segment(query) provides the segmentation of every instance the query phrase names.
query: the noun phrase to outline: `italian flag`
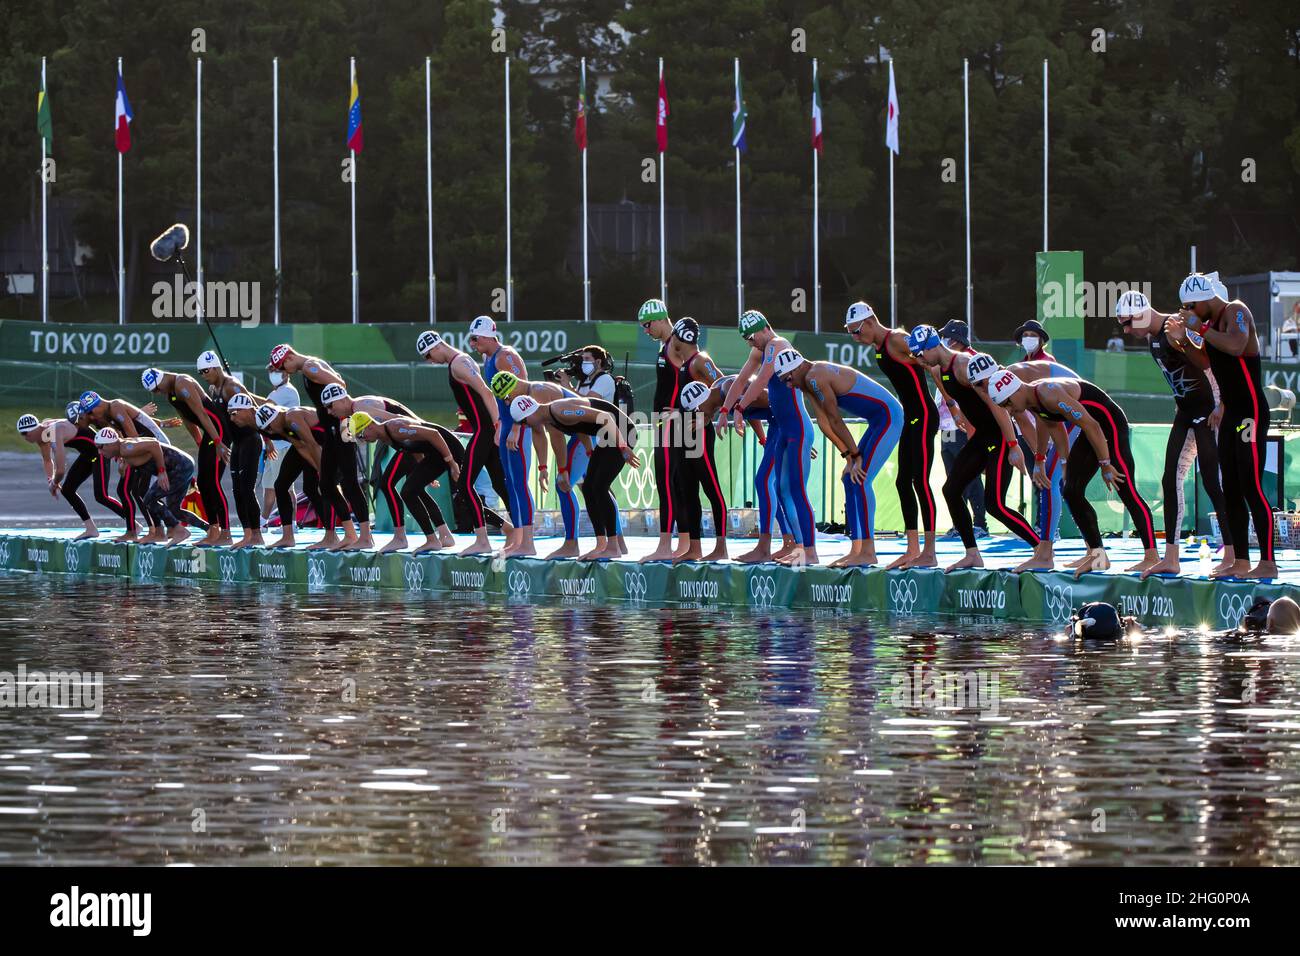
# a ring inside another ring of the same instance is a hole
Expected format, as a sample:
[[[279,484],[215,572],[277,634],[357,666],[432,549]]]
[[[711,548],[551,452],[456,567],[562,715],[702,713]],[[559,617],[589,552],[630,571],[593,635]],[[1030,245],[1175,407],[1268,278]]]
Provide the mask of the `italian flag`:
[[[813,77],[812,110],[811,117],[811,137],[813,149],[821,155],[823,148],[823,128],[822,113],[819,89],[819,82],[816,67],[814,64]]]

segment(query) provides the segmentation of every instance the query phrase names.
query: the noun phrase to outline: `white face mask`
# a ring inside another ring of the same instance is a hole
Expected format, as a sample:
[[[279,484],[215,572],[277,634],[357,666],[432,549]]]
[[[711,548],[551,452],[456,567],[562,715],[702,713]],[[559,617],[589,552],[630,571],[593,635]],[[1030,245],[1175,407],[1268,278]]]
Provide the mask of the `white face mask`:
[[[1032,335],[1026,335],[1022,337],[1021,343],[1026,354],[1031,354],[1037,350],[1040,345],[1040,341],[1039,337]]]
[[[270,383],[274,386],[278,387],[283,384],[285,377],[283,372],[279,371],[269,371],[269,377]]]
[[[591,376],[595,370],[595,364],[591,362],[583,362],[581,366],[582,372],[584,376]]]

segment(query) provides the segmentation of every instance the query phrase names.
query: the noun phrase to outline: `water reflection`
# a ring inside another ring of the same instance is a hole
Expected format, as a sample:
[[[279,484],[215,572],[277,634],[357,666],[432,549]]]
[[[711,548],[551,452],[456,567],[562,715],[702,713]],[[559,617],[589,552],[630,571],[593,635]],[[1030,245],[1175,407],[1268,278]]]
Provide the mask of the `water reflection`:
[[[1190,636],[1084,649],[1046,634],[978,620],[890,623],[857,615],[771,613],[762,615],[406,598],[383,592],[300,594],[269,587],[218,590],[0,577],[0,669],[103,671],[104,713],[0,709],[0,863],[525,863],[1300,863],[1300,643]],[[994,689],[994,701],[943,696]]]

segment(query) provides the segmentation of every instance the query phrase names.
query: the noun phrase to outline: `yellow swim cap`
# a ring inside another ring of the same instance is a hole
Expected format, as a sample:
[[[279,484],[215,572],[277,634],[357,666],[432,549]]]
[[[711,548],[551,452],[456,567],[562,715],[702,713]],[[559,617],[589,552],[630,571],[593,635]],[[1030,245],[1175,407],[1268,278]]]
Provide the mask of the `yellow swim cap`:
[[[348,420],[349,429],[351,433],[353,440],[360,440],[363,432],[369,426],[376,421],[367,413],[363,411],[353,413]]]

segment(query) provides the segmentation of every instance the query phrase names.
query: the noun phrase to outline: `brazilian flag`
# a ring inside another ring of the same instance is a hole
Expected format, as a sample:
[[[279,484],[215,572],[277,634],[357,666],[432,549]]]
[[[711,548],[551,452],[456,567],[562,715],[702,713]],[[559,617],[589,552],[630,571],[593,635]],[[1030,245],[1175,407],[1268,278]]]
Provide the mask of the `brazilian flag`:
[[[37,126],[38,132],[44,141],[47,152],[52,149],[52,118],[49,100],[45,85],[44,77],[42,76],[41,87],[38,93]]]

